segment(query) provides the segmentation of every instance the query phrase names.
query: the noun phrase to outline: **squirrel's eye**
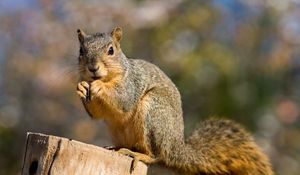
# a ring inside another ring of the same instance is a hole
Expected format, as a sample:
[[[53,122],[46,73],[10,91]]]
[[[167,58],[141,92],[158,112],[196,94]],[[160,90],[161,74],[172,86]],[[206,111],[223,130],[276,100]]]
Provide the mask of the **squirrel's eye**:
[[[81,46],[79,51],[80,55],[83,55],[84,51],[82,47]]]
[[[113,55],[114,54],[114,50],[113,47],[110,47],[108,51],[108,55]]]

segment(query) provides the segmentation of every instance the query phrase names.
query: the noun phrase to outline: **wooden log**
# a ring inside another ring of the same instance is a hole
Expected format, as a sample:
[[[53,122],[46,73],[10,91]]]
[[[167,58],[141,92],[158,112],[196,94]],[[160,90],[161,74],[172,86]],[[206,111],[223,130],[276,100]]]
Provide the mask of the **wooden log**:
[[[128,175],[147,175],[147,167],[143,162],[138,162],[134,170],[130,174],[130,168],[132,164],[132,158],[117,153],[103,148],[65,138],[35,133],[27,133],[27,140],[25,153],[22,171],[22,175]]]

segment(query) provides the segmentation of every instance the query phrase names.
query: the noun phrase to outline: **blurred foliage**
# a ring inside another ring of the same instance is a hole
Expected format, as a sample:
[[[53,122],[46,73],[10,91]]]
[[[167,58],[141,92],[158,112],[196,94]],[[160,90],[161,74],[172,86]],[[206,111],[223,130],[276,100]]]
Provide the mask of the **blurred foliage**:
[[[209,1],[175,0],[159,1],[145,0],[103,1],[88,0],[84,1],[42,0],[1,0],[0,5],[0,92],[0,153],[0,174],[20,174],[26,136],[26,132],[30,131],[62,136],[102,146],[110,145],[109,135],[102,122],[90,120],[76,95],[78,43],[76,33],[76,28],[82,28],[88,33],[109,31],[115,26],[122,26],[124,31],[123,50],[128,57],[145,59],[156,64],[168,74],[178,87],[182,95],[186,129],[186,133],[191,132],[196,123],[210,116],[216,116],[233,119],[241,123],[254,133],[257,141],[270,157],[275,170],[278,174],[293,175],[300,173],[300,121],[299,117],[300,83],[300,5],[299,1],[287,0],[283,1],[277,0],[215,0]],[[163,169],[150,169],[151,174],[166,174]]]

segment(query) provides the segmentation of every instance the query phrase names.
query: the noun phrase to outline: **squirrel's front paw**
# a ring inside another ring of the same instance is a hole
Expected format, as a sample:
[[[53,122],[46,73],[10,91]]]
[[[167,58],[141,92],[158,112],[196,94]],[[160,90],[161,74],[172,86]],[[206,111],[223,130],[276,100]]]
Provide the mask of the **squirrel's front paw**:
[[[87,101],[89,98],[89,87],[90,85],[85,81],[81,81],[83,82],[78,83],[77,88],[77,93],[81,98],[83,100]]]
[[[101,95],[102,90],[103,92],[103,82],[98,80],[95,81],[91,83],[90,92],[91,100],[96,97],[100,97]]]

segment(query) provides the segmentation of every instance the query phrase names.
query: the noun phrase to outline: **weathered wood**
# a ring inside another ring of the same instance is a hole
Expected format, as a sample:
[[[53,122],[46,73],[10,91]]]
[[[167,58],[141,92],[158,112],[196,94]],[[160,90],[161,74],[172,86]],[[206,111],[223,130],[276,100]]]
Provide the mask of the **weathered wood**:
[[[35,133],[28,133],[25,154],[22,171],[22,175],[92,175],[147,175],[147,167],[143,162],[138,162],[133,172],[130,174],[130,169],[133,159],[131,158],[103,148],[65,138],[41,134]]]

